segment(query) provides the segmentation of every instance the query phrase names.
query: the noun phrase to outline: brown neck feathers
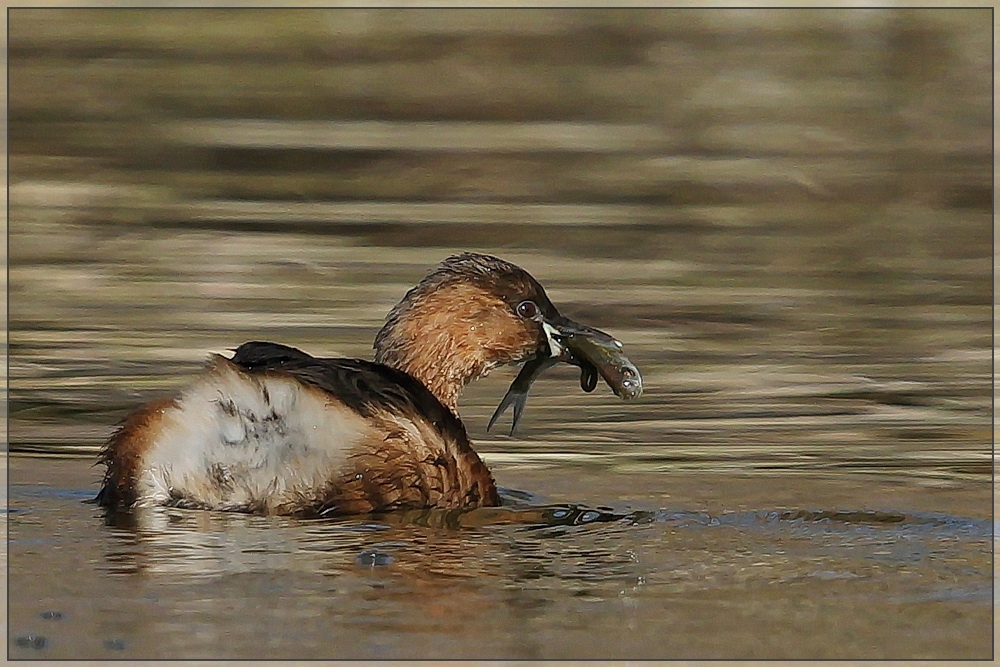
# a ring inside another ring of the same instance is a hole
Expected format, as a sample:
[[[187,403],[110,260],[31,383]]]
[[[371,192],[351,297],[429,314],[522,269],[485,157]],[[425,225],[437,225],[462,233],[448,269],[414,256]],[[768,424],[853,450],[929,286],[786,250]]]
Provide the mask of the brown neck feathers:
[[[389,314],[375,341],[375,361],[406,372],[423,383],[440,401],[457,415],[458,396],[466,384],[485,375],[496,366],[520,359],[528,352],[524,326],[503,303],[476,284],[453,282],[426,291],[413,289]]]

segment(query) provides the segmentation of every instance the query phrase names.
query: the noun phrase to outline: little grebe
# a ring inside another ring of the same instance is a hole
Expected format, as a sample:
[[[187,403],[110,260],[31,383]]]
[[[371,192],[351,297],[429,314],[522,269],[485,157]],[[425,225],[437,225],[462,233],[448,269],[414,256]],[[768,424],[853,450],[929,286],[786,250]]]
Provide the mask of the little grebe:
[[[526,362],[489,425],[512,403],[516,426],[530,385],[545,369],[560,361],[581,367],[581,387],[591,392],[599,373],[619,396],[630,400],[641,393],[641,378],[613,337],[560,316],[539,283],[523,269],[495,257],[468,252],[448,258],[405,295],[389,313],[374,342],[375,361],[313,357],[297,349],[273,343],[251,342],[241,345],[230,360],[213,354],[204,373],[179,395],[149,403],[129,415],[104,446],[101,459],[107,468],[97,502],[113,508],[158,505],[276,514],[319,515],[379,512],[404,508],[463,508],[500,505],[500,498],[490,473],[472,447],[456,407],[462,387],[502,364]]]

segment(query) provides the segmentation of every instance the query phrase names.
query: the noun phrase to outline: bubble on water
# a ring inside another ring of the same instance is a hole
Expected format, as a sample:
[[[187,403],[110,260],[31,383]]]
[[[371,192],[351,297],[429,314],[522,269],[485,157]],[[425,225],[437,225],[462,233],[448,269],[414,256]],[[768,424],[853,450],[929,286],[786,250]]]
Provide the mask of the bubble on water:
[[[64,616],[62,612],[55,610],[48,610],[40,613],[40,618],[47,620],[61,620]]]
[[[45,637],[40,635],[23,635],[25,636],[20,636],[15,639],[15,645],[20,648],[26,648],[38,650],[46,648],[49,640]]]
[[[384,552],[373,549],[368,549],[363,551],[357,556],[356,561],[359,566],[366,567],[386,566],[395,561],[394,557]]]

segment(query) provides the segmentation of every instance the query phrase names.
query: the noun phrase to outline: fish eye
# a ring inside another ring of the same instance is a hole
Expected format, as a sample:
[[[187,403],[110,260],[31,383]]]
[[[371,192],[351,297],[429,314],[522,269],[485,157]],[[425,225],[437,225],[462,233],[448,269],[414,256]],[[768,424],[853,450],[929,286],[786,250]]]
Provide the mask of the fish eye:
[[[519,316],[526,319],[534,319],[538,314],[538,307],[532,300],[525,300],[517,304],[516,311]]]

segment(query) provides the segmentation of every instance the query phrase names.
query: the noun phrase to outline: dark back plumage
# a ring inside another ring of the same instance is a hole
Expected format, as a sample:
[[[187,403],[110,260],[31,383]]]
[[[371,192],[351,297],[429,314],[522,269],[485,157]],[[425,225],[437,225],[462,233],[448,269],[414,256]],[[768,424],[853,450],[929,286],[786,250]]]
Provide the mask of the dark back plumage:
[[[380,410],[402,415],[422,416],[435,425],[464,449],[471,448],[466,431],[459,417],[440,402],[421,382],[404,372],[378,363],[357,359],[335,358],[317,358],[293,347],[275,343],[254,341],[241,344],[230,361],[251,373],[281,372],[290,375],[302,382],[327,392],[363,417],[371,417]]]

